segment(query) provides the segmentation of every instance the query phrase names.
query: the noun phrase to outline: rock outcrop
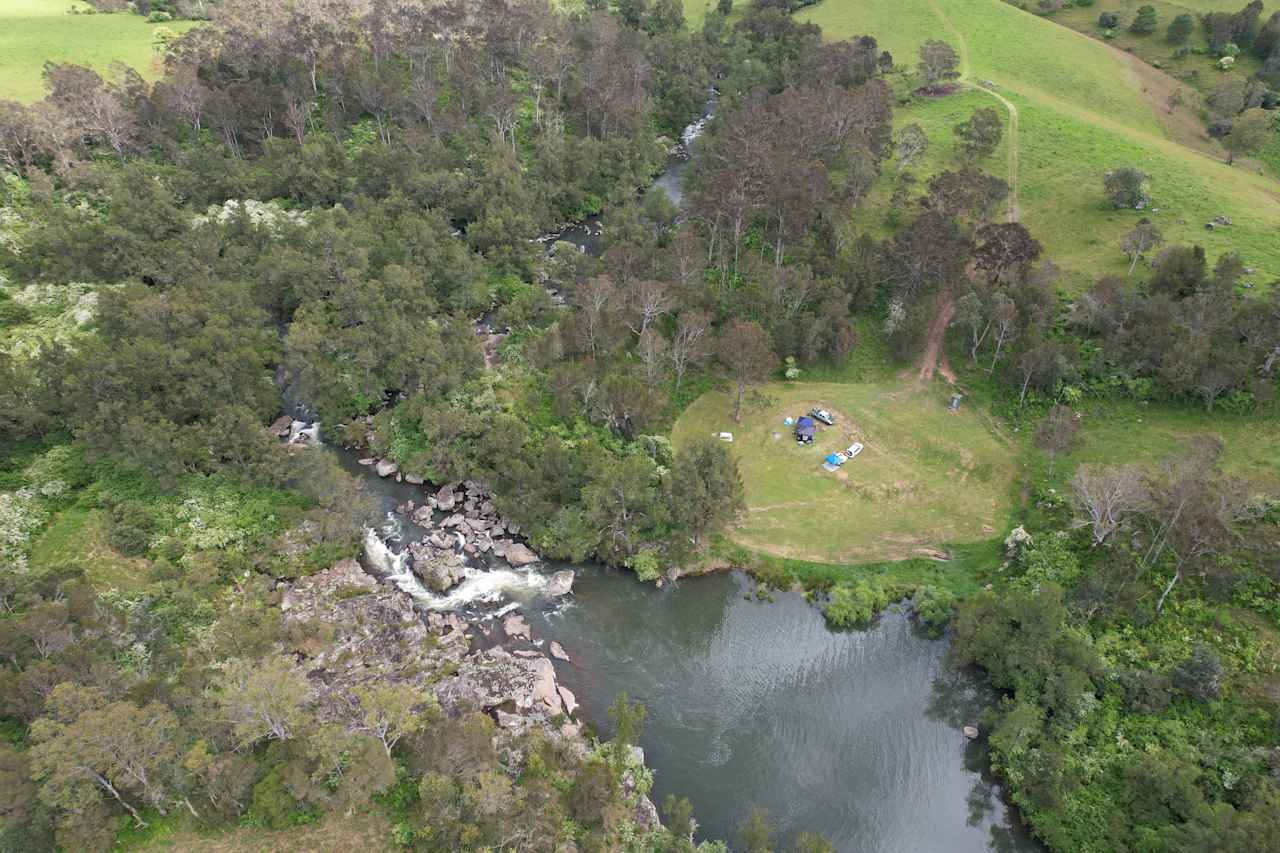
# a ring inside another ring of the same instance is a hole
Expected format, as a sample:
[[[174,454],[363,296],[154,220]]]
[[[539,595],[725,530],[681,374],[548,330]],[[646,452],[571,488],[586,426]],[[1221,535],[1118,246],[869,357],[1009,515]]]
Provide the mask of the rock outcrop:
[[[554,573],[550,579],[545,589],[545,594],[549,597],[559,597],[567,594],[571,591],[575,576],[574,572],[570,570],[562,570]]]

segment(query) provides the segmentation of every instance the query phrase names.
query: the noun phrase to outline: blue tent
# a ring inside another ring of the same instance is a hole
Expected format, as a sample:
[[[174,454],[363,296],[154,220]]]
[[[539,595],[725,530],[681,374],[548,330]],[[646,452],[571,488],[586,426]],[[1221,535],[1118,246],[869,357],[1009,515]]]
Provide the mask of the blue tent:
[[[839,466],[843,464],[845,460],[842,454],[834,453],[826,456],[825,462],[830,465]]]
[[[795,430],[797,438],[802,439],[812,439],[815,434],[817,429],[816,424],[812,418],[806,416],[798,419]]]

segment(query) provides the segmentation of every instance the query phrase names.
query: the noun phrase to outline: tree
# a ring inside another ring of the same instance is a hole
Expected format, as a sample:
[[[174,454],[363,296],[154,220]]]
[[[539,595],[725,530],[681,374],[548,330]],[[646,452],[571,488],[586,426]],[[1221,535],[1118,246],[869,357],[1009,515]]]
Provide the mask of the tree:
[[[1201,702],[1207,702],[1217,697],[1220,693],[1225,670],[1220,657],[1211,647],[1203,643],[1197,643],[1188,657],[1172,670],[1174,685]]]
[[[958,79],[960,75],[958,70],[960,61],[957,52],[947,43],[940,40],[927,40],[920,48],[920,60],[919,67],[925,81],[925,87],[930,90],[936,90],[938,86],[947,81]]]
[[[107,702],[104,694],[95,688],[80,688],[67,683],[54,688],[47,703],[51,714],[32,723],[31,765],[34,776],[41,781],[41,798],[46,804],[72,813],[82,806],[85,797],[106,794],[132,815],[138,826],[148,825],[126,795],[138,796],[142,805],[163,809],[175,800],[173,781],[180,757],[177,740],[179,730],[178,717],[166,706],[154,702],[141,707],[131,702]]]
[[[895,155],[897,159],[897,170],[901,172],[907,169],[928,150],[928,138],[924,131],[918,123],[912,123],[902,128],[898,133],[895,148]]]
[[[1255,152],[1266,144],[1272,136],[1274,123],[1273,115],[1270,111],[1260,108],[1252,108],[1245,111],[1233,121],[1231,131],[1223,141],[1228,151],[1227,165],[1232,165],[1238,155],[1247,155]]]
[[[1164,241],[1162,235],[1152,222],[1144,219],[1130,232],[1122,238],[1121,245],[1122,252],[1131,258],[1131,263],[1128,274],[1132,275],[1138,261],[1142,256],[1160,246]]]
[[[1146,35],[1155,31],[1158,23],[1158,16],[1157,11],[1154,6],[1148,5],[1144,5],[1138,9],[1137,13],[1129,28],[1132,33],[1139,35]]]
[[[975,159],[984,159],[992,154],[1000,143],[1003,133],[1003,127],[999,114],[993,108],[981,108],[974,111],[969,119],[956,126],[955,132],[962,142],[962,148],[967,155]]]
[[[1180,45],[1186,42],[1194,28],[1194,20],[1192,15],[1184,13],[1176,16],[1170,23],[1167,29],[1166,39],[1169,44]]]
[[[213,680],[214,700],[237,743],[248,747],[262,740],[286,740],[298,736],[311,719],[305,705],[309,689],[304,673],[283,657],[271,657],[264,660],[237,659],[228,662]]]
[[[836,848],[832,843],[822,836],[808,832],[803,832],[796,839],[790,849],[790,853],[836,853]]]
[[[376,738],[390,758],[393,749],[402,738],[421,729],[437,706],[434,699],[423,694],[408,684],[381,684],[358,686],[353,691],[359,707],[359,715],[355,726]]]
[[[1145,476],[1140,468],[1131,464],[1111,465],[1081,464],[1070,482],[1078,513],[1076,526],[1090,525],[1095,545],[1103,543],[1130,516],[1145,509],[1148,505],[1149,493]]]
[[[1147,175],[1136,168],[1129,166],[1123,166],[1104,173],[1104,187],[1107,200],[1114,208],[1142,209],[1150,201],[1146,191]]]
[[[614,735],[610,742],[609,749],[610,763],[616,783],[621,784],[630,755],[631,747],[637,743],[642,733],[647,712],[645,706],[639,702],[631,703],[628,695],[624,692],[617,695],[613,703],[608,710],[608,714],[615,727]]]
[[[675,377],[675,387],[679,389],[685,374],[692,367],[699,366],[706,360],[711,329],[710,318],[704,313],[693,309],[682,311],[678,319],[675,333],[670,342],[668,354]]]
[[[736,320],[721,334],[717,343],[717,356],[728,377],[736,385],[736,393],[733,420],[740,423],[743,398],[749,386],[766,380],[772,371],[777,367],[778,361],[768,333],[755,322]]]
[[[1036,446],[1048,453],[1050,458],[1050,473],[1055,468],[1057,455],[1072,448],[1077,438],[1080,426],[1079,420],[1069,406],[1055,405],[1037,427],[1035,438]]]
[[[993,280],[1008,284],[1015,284],[1022,281],[1033,263],[1041,257],[1043,247],[1021,223],[988,223],[980,227],[976,234],[979,244],[974,253],[974,260],[977,268],[987,273]]]
[[[1016,304],[1009,296],[1001,292],[996,294],[993,299],[990,311],[991,324],[995,334],[996,348],[988,372],[992,373],[999,358],[1004,344],[1016,337],[1018,333],[1018,312]]]
[[[717,10],[723,15],[727,17],[732,11],[734,3],[734,0],[717,0]]]
[[[769,824],[767,812],[763,809],[758,807],[753,809],[750,815],[740,826],[738,832],[739,848],[746,853],[772,853],[773,849],[772,839],[773,829]]]
[[[721,441],[704,436],[681,448],[673,462],[670,477],[670,494],[672,517],[688,533],[692,546],[698,546],[707,534],[722,528],[745,508],[743,484],[736,459]]]
[[[976,356],[991,327],[992,321],[988,308],[987,301],[979,291],[974,290],[967,293],[956,302],[954,321],[970,331],[971,361],[976,364]]]

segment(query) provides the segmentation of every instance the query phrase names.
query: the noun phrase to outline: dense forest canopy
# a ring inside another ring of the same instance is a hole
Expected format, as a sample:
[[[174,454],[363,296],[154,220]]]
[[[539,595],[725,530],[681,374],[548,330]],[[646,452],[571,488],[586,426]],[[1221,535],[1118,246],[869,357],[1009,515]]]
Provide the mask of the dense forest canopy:
[[[442,712],[432,690],[456,663],[430,657],[432,667],[320,700],[306,674],[333,628],[281,614],[285,590],[357,553],[375,511],[359,482],[324,452],[286,448],[266,428],[284,409],[282,390],[310,407],[330,442],[359,449],[426,483],[479,482],[543,557],[627,566],[646,581],[696,565],[744,507],[742,478],[726,445],[709,439],[675,449],[666,434],[685,405],[716,384],[735,390],[737,418],[768,379],[838,366],[871,343],[908,363],[943,333],[996,415],[1032,432],[1053,461],[1075,441],[1074,405],[1122,398],[1274,418],[1280,363],[1280,286],[1242,290],[1248,259],[1165,242],[1149,221],[1124,239],[1130,278],[1107,277],[1069,297],[1040,240],[1006,213],[1010,187],[985,169],[1002,136],[1000,114],[980,109],[955,128],[962,155],[925,176],[914,169],[932,143],[917,124],[893,129],[897,104],[945,95],[960,73],[954,48],[930,41],[916,58],[889,56],[871,36],[829,43],[786,2],[722,3],[691,33],[678,1],[587,3],[352,0],[226,1],[159,9],[211,19],[168,44],[162,80],[51,63],[39,104],[0,103],[0,451],[0,632],[4,849],[108,849],[119,831],[184,811],[205,830],[238,822],[280,829],[371,803],[390,815],[395,843],[409,849],[693,849],[689,804],[668,802],[666,827],[638,827],[633,796],[648,784],[630,754],[644,713],[624,700],[615,706],[615,739],[583,750],[539,729],[498,744],[488,714]],[[1226,475],[1217,441],[1203,437],[1155,471],[1128,464],[1080,466],[1065,495],[1029,493],[995,587],[958,606],[946,591],[861,580],[818,590],[834,623],[855,624],[905,594],[932,626],[955,617],[957,659],[982,665],[1004,697],[990,718],[993,759],[1034,831],[1055,849],[1255,849],[1278,836],[1276,688],[1261,678],[1261,631],[1277,627],[1276,499]],[[713,100],[715,113],[686,173],[682,206],[651,185],[681,134]],[[112,559],[85,561],[32,550],[53,517],[80,519]],[[1098,204],[1141,206],[1146,178],[1133,163],[1097,176]],[[600,256],[554,238],[563,225],[604,212]],[[866,210],[872,185],[888,178],[895,188],[887,210]],[[770,849],[762,817],[743,834],[746,849]],[[870,215],[892,226],[887,237],[860,226]]]

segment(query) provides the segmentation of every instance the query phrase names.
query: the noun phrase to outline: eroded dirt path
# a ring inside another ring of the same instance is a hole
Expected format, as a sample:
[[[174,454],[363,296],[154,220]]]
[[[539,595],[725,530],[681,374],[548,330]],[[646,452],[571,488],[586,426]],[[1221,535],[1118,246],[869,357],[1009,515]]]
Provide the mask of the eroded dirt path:
[[[919,374],[919,381],[924,382],[930,381],[936,372],[940,372],[949,383],[954,383],[955,377],[947,362],[943,348],[946,332],[955,312],[955,303],[952,291],[948,288],[938,296],[938,308],[928,330],[925,353],[922,358]]]

